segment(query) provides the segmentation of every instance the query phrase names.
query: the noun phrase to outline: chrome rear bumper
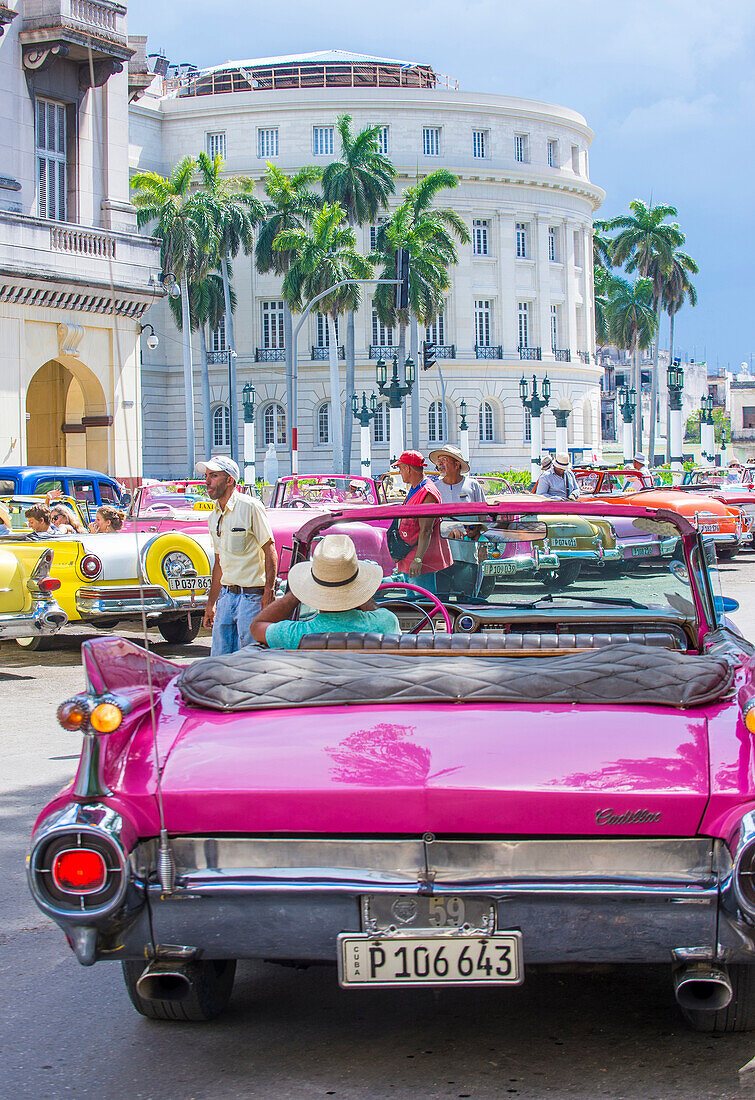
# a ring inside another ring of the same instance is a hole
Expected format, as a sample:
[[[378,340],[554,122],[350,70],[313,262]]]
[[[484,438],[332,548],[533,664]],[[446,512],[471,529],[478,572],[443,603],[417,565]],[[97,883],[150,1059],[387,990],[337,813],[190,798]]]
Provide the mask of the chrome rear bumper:
[[[188,592],[184,595],[171,593],[159,586],[149,585],[141,589],[136,585],[114,587],[85,585],[76,592],[76,607],[81,619],[95,620],[100,617],[123,617],[141,614],[143,608],[146,614],[159,614],[170,612],[202,611],[206,603],[206,593]]]
[[[54,599],[44,599],[36,600],[29,611],[24,613],[17,613],[0,614],[0,639],[26,638],[53,635],[63,628],[68,622],[67,615]]]

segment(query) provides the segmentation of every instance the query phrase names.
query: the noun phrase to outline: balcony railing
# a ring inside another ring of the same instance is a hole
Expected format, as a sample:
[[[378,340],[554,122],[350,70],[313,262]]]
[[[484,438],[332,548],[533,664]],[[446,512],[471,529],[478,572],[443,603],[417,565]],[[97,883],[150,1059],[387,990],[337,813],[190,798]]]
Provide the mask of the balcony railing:
[[[256,348],[255,357],[255,362],[278,362],[285,361],[286,357],[286,352],[285,348]]]
[[[502,359],[502,346],[487,346],[475,345],[475,354],[477,359],[485,359],[489,360],[496,359]]]
[[[319,347],[311,346],[311,359],[314,361],[329,361],[329,347]],[[337,346],[337,358],[341,360],[345,359],[345,346]]]
[[[558,362],[571,362],[571,353],[570,349],[561,349],[555,348],[553,349],[555,360]]]
[[[590,364],[590,354],[588,351],[580,350],[577,353],[582,362],[586,364]]]
[[[50,231],[50,250],[111,259],[116,259],[116,240],[112,235],[77,227],[53,226]]]
[[[518,351],[520,360],[536,360],[538,361],[542,359],[542,351],[540,347],[527,347],[519,346]]]
[[[79,70],[81,87],[100,86],[113,74],[119,72],[135,51],[128,43],[125,5],[111,0],[29,0],[23,7],[23,18],[20,39],[22,45],[24,69],[34,71],[46,64],[49,57],[59,53],[70,61],[86,65],[93,63],[88,76],[85,70]]]
[[[398,354],[398,345],[371,345],[369,351],[369,358],[377,360],[382,358],[387,360]]]
[[[221,364],[226,365],[228,364],[229,350],[222,350],[208,351],[207,356],[208,365],[214,365]]]
[[[456,345],[435,345],[435,355],[436,359],[456,359]]]

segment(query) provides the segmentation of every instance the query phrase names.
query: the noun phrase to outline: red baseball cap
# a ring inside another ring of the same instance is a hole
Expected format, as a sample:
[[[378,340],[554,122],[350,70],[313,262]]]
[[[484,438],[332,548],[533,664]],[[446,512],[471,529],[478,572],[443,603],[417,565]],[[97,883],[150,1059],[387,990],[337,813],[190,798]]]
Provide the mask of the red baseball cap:
[[[408,450],[403,452],[394,462],[391,467],[393,469],[397,468],[399,464],[403,464],[421,469],[425,467],[426,463],[422,454],[417,451]]]

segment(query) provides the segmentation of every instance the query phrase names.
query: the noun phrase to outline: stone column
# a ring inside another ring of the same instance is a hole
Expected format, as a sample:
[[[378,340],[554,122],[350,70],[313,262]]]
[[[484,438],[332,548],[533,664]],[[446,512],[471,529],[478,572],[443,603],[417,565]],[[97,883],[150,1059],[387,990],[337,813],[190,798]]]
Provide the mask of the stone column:
[[[683,476],[682,429],[682,391],[675,387],[669,387],[668,394],[669,424],[669,458],[672,474],[672,482],[676,485],[681,484]]]
[[[551,346],[550,337],[550,313],[551,301],[550,278],[550,265],[548,249],[548,231],[550,220],[545,214],[537,214],[534,219],[536,234],[535,253],[537,265],[536,273],[537,300],[536,305],[535,330],[534,334],[537,343],[541,348],[544,356],[549,355]]]
[[[570,414],[570,410],[562,409],[554,409],[553,412],[556,423],[556,443],[555,445],[557,454],[568,454],[568,435],[567,422]]]
[[[542,415],[540,411],[532,409],[531,414],[531,477],[534,483],[539,478],[541,473],[542,445]]]
[[[578,336],[576,315],[578,291],[578,281],[575,265],[574,234],[577,227],[576,223],[568,220],[564,224],[563,231],[565,238],[564,252],[565,304],[564,332],[561,337],[564,347],[570,349],[573,360],[577,358],[577,352],[580,347]]]

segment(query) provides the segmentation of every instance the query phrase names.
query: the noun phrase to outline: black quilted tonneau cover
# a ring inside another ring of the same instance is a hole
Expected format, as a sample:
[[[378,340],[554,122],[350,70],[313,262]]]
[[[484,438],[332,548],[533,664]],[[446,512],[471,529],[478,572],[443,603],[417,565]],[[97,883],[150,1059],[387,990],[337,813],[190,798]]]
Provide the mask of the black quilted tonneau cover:
[[[184,701],[190,705],[222,711],[407,702],[480,702],[618,704],[642,704],[690,708],[714,701],[731,693],[735,670],[725,659],[691,655],[633,644],[622,644],[576,654],[511,658],[469,653],[458,657],[361,651],[281,651],[249,646],[234,654],[197,661],[183,671],[177,681]]]

